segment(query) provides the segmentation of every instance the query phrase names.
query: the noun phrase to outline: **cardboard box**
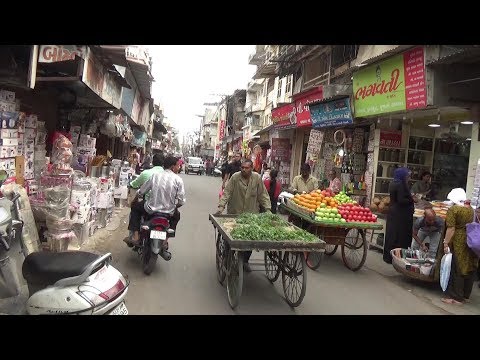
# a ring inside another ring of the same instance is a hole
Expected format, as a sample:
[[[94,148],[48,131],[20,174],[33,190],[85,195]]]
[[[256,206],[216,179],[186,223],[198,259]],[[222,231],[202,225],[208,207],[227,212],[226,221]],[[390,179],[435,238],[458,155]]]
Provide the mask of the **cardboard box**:
[[[1,113],[1,122],[0,124],[1,128],[6,129],[16,129],[18,126],[19,113],[17,112],[12,112],[4,111],[2,112]]]
[[[97,208],[102,209],[110,208],[113,195],[114,194],[110,191],[106,192],[101,192],[97,193]]]
[[[120,186],[122,187],[115,188],[114,191],[114,198],[123,199],[127,199],[128,195],[128,187],[126,186]]]
[[[84,224],[89,220],[90,210],[90,206],[79,206],[73,216],[72,219],[74,222],[75,223],[80,224]]]
[[[9,139],[0,139],[0,146],[19,146],[19,142],[18,138],[13,138]]]
[[[15,159],[15,169],[16,183],[21,185],[24,186],[25,179],[24,178],[25,167],[24,158],[23,156],[17,156]]]
[[[17,124],[18,124],[17,128],[19,133],[24,133],[25,131],[26,113],[24,112],[19,112],[19,115]]]
[[[5,138],[18,138],[18,135],[19,133],[17,129],[1,129],[0,132],[0,138],[4,139]]]
[[[70,202],[72,205],[81,206],[90,206],[91,202],[91,197],[90,190],[72,190],[71,195]]]
[[[3,100],[11,102],[15,102],[15,92],[13,92],[5,90],[0,90],[0,99]]]
[[[30,180],[35,178],[34,173],[34,171],[32,170],[27,170],[26,168],[24,175],[25,180]]]
[[[24,139],[27,140],[35,140],[36,133],[35,129],[29,128],[27,127],[27,123],[26,126],[24,135]]]
[[[16,111],[16,109],[15,102],[9,102],[4,100],[0,100],[0,111],[5,111],[12,112]]]
[[[0,146],[0,158],[9,158],[18,156],[18,152],[17,150],[18,146]]]
[[[25,126],[27,128],[36,129],[37,127],[37,121],[38,119],[36,114],[30,114],[26,117]]]
[[[96,155],[96,150],[95,148],[91,148],[83,147],[79,146],[78,148],[77,146],[77,153],[78,155],[82,155],[86,156],[95,157]]]

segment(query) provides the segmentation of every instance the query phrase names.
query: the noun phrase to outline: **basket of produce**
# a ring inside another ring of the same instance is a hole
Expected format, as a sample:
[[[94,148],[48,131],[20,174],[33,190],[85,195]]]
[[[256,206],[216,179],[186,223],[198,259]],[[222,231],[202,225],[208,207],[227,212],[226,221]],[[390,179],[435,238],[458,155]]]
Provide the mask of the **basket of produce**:
[[[378,213],[387,214],[389,210],[390,200],[390,196],[386,196],[382,198],[378,197],[374,197],[372,201],[370,206],[370,210],[375,213]]]

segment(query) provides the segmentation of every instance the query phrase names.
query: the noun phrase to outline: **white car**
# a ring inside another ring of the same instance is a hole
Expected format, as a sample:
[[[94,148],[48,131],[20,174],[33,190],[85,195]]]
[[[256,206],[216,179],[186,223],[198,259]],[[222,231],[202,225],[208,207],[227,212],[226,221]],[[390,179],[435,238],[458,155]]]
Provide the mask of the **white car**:
[[[197,157],[188,157],[186,158],[185,167],[185,172],[186,174],[193,173],[197,173],[198,175],[202,175],[205,171],[204,163],[203,162],[201,158]]]

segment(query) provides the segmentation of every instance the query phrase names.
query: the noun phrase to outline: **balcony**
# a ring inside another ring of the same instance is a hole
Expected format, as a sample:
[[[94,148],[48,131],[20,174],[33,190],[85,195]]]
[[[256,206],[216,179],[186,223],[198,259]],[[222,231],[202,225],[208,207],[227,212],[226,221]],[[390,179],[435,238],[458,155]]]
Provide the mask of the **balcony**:
[[[251,93],[254,93],[260,91],[263,87],[263,79],[259,80],[254,80],[249,82],[247,86],[247,91]]]
[[[265,57],[266,53],[260,53],[256,52],[254,53],[249,55],[249,64],[251,65],[255,65],[259,66],[260,65],[265,61]]]
[[[246,106],[245,109],[245,113],[251,113],[255,112],[264,111],[264,107],[263,104],[259,103],[255,103],[253,104],[249,104],[249,106]]]

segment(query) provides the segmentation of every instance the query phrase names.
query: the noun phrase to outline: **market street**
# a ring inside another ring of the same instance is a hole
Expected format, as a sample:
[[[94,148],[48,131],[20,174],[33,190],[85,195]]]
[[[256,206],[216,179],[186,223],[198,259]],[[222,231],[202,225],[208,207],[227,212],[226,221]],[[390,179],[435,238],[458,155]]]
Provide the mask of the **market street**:
[[[101,252],[112,251],[115,267],[128,277],[131,283],[127,297],[127,306],[131,315],[172,314],[449,314],[442,307],[453,313],[475,314],[474,302],[478,304],[479,290],[475,284],[471,303],[463,309],[440,303],[441,290],[417,285],[405,279],[381,261],[381,256],[375,251],[369,251],[366,266],[354,273],[344,267],[339,251],[331,258],[327,258],[317,271],[308,270],[307,291],[302,304],[293,311],[285,301],[280,277],[273,287],[267,280],[264,271],[256,271],[245,275],[243,293],[238,306],[234,312],[229,306],[225,287],[219,284],[216,277],[213,227],[208,218],[208,214],[215,211],[221,182],[220,178],[180,174],[184,180],[187,194],[187,203],[181,210],[181,221],[178,228],[177,237],[169,243],[173,257],[169,263],[160,258],[153,273],[149,277],[143,274],[139,257],[123,243],[122,239],[126,236],[128,209],[122,210],[119,228],[96,242],[91,238],[86,248],[93,248]],[[251,259],[263,259],[263,253],[254,252]],[[387,269],[386,274],[382,274],[382,267]]]

